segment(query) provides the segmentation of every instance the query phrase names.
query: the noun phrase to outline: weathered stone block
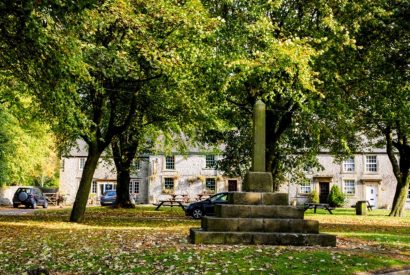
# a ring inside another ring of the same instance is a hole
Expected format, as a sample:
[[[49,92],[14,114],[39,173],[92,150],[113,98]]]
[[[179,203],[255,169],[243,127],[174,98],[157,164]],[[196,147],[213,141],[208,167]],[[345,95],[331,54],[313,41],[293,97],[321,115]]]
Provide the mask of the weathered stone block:
[[[264,219],[264,232],[289,232],[289,219]]]
[[[202,222],[202,228],[206,231],[238,231],[238,218],[228,218],[208,217],[203,217]]]
[[[288,194],[286,193],[262,193],[262,203],[260,204],[267,205],[289,205],[288,198]]]
[[[196,228],[191,228],[190,231],[190,239],[191,243],[196,244],[224,244],[225,242],[225,235],[218,232],[203,231],[203,230]]]
[[[314,220],[304,220],[305,225],[304,228],[305,228],[304,232],[306,233],[310,233],[315,234],[319,233],[319,222]]]
[[[260,218],[284,218],[299,219],[303,219],[304,215],[304,213],[303,209],[299,209],[294,207],[289,206],[269,205],[268,206],[262,205],[256,205],[254,206],[250,206],[251,212],[251,217]]]
[[[273,190],[273,181],[272,174],[268,172],[248,172],[245,176],[243,184],[242,189],[247,192],[272,192]]]
[[[216,205],[215,208],[215,212],[217,217],[228,218],[232,218],[241,217],[246,218],[251,217],[251,206],[247,205]]]
[[[311,245],[330,246],[336,246],[336,236],[332,235],[324,234],[278,233],[254,232],[215,232],[205,231],[198,229],[191,229],[190,234],[190,239],[192,243],[199,244],[199,243],[206,244],[255,244],[278,245],[313,246]]]
[[[258,232],[263,231],[263,227],[264,223],[263,224],[263,219],[251,218],[239,218],[238,221],[238,231],[240,231],[245,232],[243,231],[252,232]]]
[[[232,204],[241,205],[257,205],[262,204],[262,194],[264,193],[256,192],[235,192],[230,194],[229,198],[229,202]]]
[[[245,232],[222,232],[222,234],[225,234],[225,244],[252,244],[253,242],[253,233]]]

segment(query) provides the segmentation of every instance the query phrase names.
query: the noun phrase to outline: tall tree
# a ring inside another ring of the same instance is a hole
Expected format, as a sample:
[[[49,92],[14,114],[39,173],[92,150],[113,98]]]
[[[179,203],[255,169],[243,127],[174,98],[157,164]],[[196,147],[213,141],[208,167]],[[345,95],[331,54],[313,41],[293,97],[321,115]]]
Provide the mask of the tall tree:
[[[361,63],[361,69],[356,79],[360,81],[354,84],[358,110],[364,116],[358,122],[363,132],[376,139],[383,137],[387,154],[390,160],[397,183],[390,216],[403,216],[405,205],[410,183],[410,88],[409,83],[410,71],[409,67],[410,61],[410,24],[408,20],[410,13],[410,5],[408,1],[377,1],[375,16],[366,22],[360,30],[357,43],[361,46],[356,60]]]
[[[211,35],[215,27],[209,26],[210,32],[205,41],[194,33],[186,37],[183,45],[178,49],[183,59],[170,70],[164,71],[163,75],[145,84],[141,89],[134,121],[128,129],[115,137],[111,145],[117,172],[117,207],[133,207],[129,192],[129,184],[134,160],[140,153],[147,153],[146,148],[151,145],[150,152],[163,149],[167,151],[178,149],[185,150],[188,144],[193,145],[197,140],[196,135],[201,129],[215,127],[216,117],[209,111],[208,100],[208,77],[203,72],[212,67],[212,60],[209,53],[213,51],[213,47]],[[213,20],[209,20],[204,16],[205,20],[212,24]]]
[[[368,148],[377,147],[384,147],[390,160],[397,183],[390,216],[403,216],[409,186],[410,148],[408,141],[410,130],[410,102],[409,79],[409,24],[408,19],[410,8],[408,1],[365,1],[360,5],[352,5],[349,11],[350,16],[345,18],[347,29],[354,38],[354,47],[333,47],[322,56],[317,62],[321,78],[334,93],[334,97],[326,99],[326,103],[334,112],[327,112],[332,116],[324,115],[326,122],[336,121],[339,125],[334,125],[334,135],[344,135],[348,151],[353,152],[351,145],[358,147],[364,140],[358,139],[359,135],[366,136],[367,140],[364,145]]]
[[[266,170],[271,171],[275,180],[274,189],[276,191],[284,175],[291,169],[315,164],[314,158],[320,143],[323,139],[315,110],[321,99],[329,94],[326,89],[322,89],[315,65],[315,60],[325,53],[331,45],[349,44],[349,34],[338,20],[339,16],[346,16],[346,10],[349,6],[349,2],[331,1],[229,1],[203,1],[213,14],[221,17],[225,23],[220,32],[218,50],[225,55],[225,74],[226,80],[222,88],[223,92],[218,98],[227,102],[227,110],[221,111],[237,130],[227,132],[228,137],[227,153],[249,152],[250,143],[246,140],[249,134],[251,109],[255,101],[260,97],[267,105],[267,131]],[[233,165],[247,167],[247,158],[228,155],[221,164],[225,171],[229,171]],[[230,142],[234,141],[234,146],[238,145],[237,140],[242,137],[244,141],[240,143],[249,149],[245,150],[230,149]],[[306,156],[308,161],[299,161],[301,156]],[[244,160],[241,166],[238,165],[238,159]]]
[[[3,37],[12,37],[9,41],[20,42],[24,42],[25,47],[18,47],[24,55],[12,48],[13,43],[1,43],[2,48],[11,50],[11,54],[4,54],[1,59],[15,61],[7,69],[27,83],[44,111],[60,134],[72,140],[80,137],[85,140],[88,146],[88,154],[79,188],[70,218],[71,221],[82,221],[94,171],[101,153],[106,149],[114,136],[126,130],[135,117],[139,91],[144,84],[171,71],[180,63],[184,61],[184,53],[178,49],[183,48],[187,38],[194,35],[205,39],[210,25],[203,26],[203,11],[199,2],[194,0],[173,3],[166,1],[112,1],[101,2],[97,7],[93,1],[87,1],[86,10],[84,4],[75,9],[74,4],[60,5],[51,1],[39,6],[35,0],[25,4],[19,3],[8,6],[4,5],[0,6],[10,15],[0,22]],[[58,12],[66,8],[68,15]],[[181,93],[181,99],[188,96]]]
[[[13,77],[0,77],[0,179],[0,185],[21,185],[48,184],[57,179],[59,170],[58,159],[55,153],[55,141],[48,125],[42,121],[38,114],[38,110],[30,97],[23,93],[25,86]]]

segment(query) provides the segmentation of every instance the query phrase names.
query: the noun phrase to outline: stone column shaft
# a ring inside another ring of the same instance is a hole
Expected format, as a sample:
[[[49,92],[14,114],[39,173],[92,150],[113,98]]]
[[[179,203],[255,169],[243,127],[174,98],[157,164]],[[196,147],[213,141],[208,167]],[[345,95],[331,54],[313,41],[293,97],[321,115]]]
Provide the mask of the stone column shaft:
[[[254,106],[254,127],[253,147],[252,170],[254,172],[265,172],[265,162],[266,132],[266,107],[264,103],[259,99]]]

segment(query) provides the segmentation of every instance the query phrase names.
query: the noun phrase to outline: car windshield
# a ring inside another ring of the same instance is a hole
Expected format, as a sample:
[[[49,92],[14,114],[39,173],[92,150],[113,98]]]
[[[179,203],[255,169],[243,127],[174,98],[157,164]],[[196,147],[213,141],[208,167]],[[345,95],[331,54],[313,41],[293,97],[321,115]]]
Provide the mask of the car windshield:
[[[105,195],[106,196],[116,196],[116,192],[114,191],[108,191],[110,192],[106,192]]]
[[[222,201],[223,202],[227,201],[227,194],[218,194],[216,195],[211,197],[210,200],[213,202],[217,202],[218,200],[218,202]]]
[[[32,193],[32,189],[28,188],[20,188],[17,190],[17,194],[18,193],[24,192],[30,194]]]

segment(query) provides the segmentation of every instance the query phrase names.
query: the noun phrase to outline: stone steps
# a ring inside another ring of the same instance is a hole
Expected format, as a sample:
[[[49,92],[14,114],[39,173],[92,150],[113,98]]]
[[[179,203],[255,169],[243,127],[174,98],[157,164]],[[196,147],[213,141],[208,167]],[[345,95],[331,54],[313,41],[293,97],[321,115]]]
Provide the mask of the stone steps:
[[[215,212],[217,217],[230,218],[237,218],[235,217],[244,218],[273,218],[296,219],[304,219],[304,210],[296,208],[291,206],[285,205],[244,205],[228,204],[223,205],[215,205]]]
[[[319,222],[313,220],[291,219],[280,219],[258,218],[231,218],[209,217],[203,217],[201,226],[205,231],[228,232],[271,232],[304,233],[308,233],[315,234],[319,233]]]
[[[336,238],[334,235],[322,234],[291,233],[265,232],[225,232],[205,231],[199,228],[190,228],[190,238],[193,244],[253,244],[276,245],[312,246],[316,245],[325,246],[336,246]]]
[[[282,193],[262,192],[233,192],[228,198],[229,204],[215,205],[215,217],[202,217],[202,228],[192,228],[190,231],[190,239],[193,244],[249,244],[282,245],[309,246],[317,245],[324,246],[336,246],[336,235],[319,234],[319,222],[311,220],[304,220],[304,210],[288,205],[288,199],[287,194]]]
[[[235,192],[230,194],[229,195],[228,200],[230,204],[243,205],[288,205],[288,194],[284,193],[262,192]]]

